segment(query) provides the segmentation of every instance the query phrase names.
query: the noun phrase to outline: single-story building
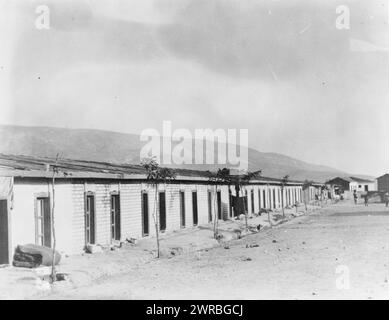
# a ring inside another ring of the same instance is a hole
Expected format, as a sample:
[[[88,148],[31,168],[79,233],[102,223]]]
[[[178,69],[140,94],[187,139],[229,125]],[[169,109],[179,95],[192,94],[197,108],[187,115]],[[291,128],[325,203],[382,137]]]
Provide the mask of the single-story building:
[[[329,185],[334,189],[336,195],[337,194],[342,194],[346,191],[354,192],[354,190],[358,192],[377,191],[376,184],[374,181],[351,176],[349,177],[337,177],[330,180],[326,183]]]
[[[389,174],[384,174],[376,179],[377,183],[377,187],[378,191],[387,192],[389,192]]]
[[[4,155],[0,154],[0,264],[9,264],[14,248],[19,244],[33,243],[51,247],[53,242],[52,223],[55,227],[57,249],[68,254],[82,253],[87,244],[109,245],[116,241],[124,241],[129,238],[149,237],[155,235],[153,213],[156,206],[158,227],[162,233],[207,224],[214,219],[214,210],[218,219],[229,219],[238,214],[232,199],[237,196],[233,187],[211,181],[208,174],[204,171],[177,169],[175,179],[158,185],[158,193],[156,186],[148,183],[146,172],[140,165],[115,164],[77,160],[44,158]],[[246,183],[242,191],[245,198],[246,208],[249,215],[259,212],[260,208],[277,209],[281,208],[281,189],[284,193],[284,205],[292,205],[303,200],[302,182],[289,181],[284,187],[279,179],[261,177]],[[319,189],[319,185],[309,187],[308,201],[312,200],[311,195],[316,194]],[[54,223],[50,212],[54,205]],[[55,180],[53,189],[53,176]]]

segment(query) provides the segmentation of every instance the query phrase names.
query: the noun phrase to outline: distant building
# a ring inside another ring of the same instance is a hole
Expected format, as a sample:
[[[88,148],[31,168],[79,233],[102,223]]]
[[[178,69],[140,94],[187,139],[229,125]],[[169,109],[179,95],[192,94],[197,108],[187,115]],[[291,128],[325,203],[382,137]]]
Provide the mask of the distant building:
[[[335,178],[330,180],[326,183],[328,184],[334,188],[336,194],[341,194],[345,192],[345,191],[349,191],[354,192],[355,189],[358,192],[376,191],[377,189],[375,181],[360,178],[356,177],[337,177]]]
[[[389,192],[389,174],[384,174],[376,179],[377,181],[377,187],[378,191],[382,191]]]

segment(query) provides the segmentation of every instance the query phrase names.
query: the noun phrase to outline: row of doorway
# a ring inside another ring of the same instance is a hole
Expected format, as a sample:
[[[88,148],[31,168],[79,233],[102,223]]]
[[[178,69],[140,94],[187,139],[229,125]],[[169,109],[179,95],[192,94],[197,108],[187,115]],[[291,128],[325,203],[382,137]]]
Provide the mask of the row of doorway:
[[[35,243],[42,246],[51,247],[52,243],[51,216],[50,197],[46,196],[37,197],[35,201]],[[0,265],[5,264],[9,264],[10,254],[9,229],[9,214],[8,201],[5,199],[0,199]],[[85,198],[85,244],[95,244],[96,240],[96,229],[95,206],[95,196],[92,194],[87,194]],[[121,231],[120,198],[119,194],[111,195],[110,206],[110,215],[111,221],[110,228],[112,240],[121,240]]]
[[[50,197],[36,197],[35,212],[36,225],[35,228],[36,244],[51,247],[52,239],[50,204]],[[9,254],[8,207],[7,200],[0,200],[0,264],[5,264],[9,262]],[[96,228],[95,195],[89,192],[85,197],[85,244],[96,244]],[[112,240],[121,240],[120,194],[112,194],[110,197],[110,231]],[[208,222],[213,221],[213,208],[216,203],[217,219],[224,219],[223,214],[221,196],[221,192],[217,190],[215,199],[212,192],[208,190]],[[150,233],[149,204],[148,193],[142,191],[142,234],[146,236]],[[159,231],[166,231],[166,195],[164,191],[158,193],[159,225]],[[186,225],[186,212],[185,191],[179,191],[180,211],[180,225],[183,229]],[[197,191],[191,191],[193,223],[195,227],[198,223],[198,202]],[[239,211],[236,206],[236,200],[230,193],[230,211],[233,216],[237,216]],[[276,192],[273,188],[273,192],[268,192],[268,202],[271,208],[276,204]],[[260,205],[266,198],[265,190],[258,190],[258,200]],[[291,190],[286,193],[286,203],[290,202],[293,196],[297,199],[297,191],[295,190],[293,195]],[[241,198],[244,204],[239,201],[246,211],[248,210],[248,195],[246,190],[245,196]],[[254,211],[254,190],[251,190],[251,210]]]
[[[146,192],[142,192],[142,235],[145,236],[149,235],[150,231],[149,210],[149,194]],[[159,221],[158,228],[159,226],[159,231],[164,232],[167,226],[166,215],[166,193],[163,191],[158,193],[158,211]],[[185,228],[187,224],[186,221],[186,207],[185,194],[184,190],[179,192],[180,210],[180,224],[181,228]],[[197,191],[191,191],[191,197],[193,225],[194,226],[198,225],[198,202]]]
[[[258,209],[265,208],[276,209],[277,205],[277,196],[278,198],[279,205],[281,205],[281,189],[278,190],[278,196],[276,189],[269,190],[267,193],[263,190],[258,189]],[[230,194],[230,202],[232,210],[233,216],[237,216],[240,214],[247,213],[249,208],[248,197],[248,192],[246,189],[244,192],[244,196],[238,198]],[[287,189],[285,192],[284,202],[288,205],[294,204],[294,203],[298,198],[298,189]],[[252,188],[250,192],[251,204],[251,212],[255,212],[254,197],[254,191]],[[300,198],[303,196],[300,190]]]

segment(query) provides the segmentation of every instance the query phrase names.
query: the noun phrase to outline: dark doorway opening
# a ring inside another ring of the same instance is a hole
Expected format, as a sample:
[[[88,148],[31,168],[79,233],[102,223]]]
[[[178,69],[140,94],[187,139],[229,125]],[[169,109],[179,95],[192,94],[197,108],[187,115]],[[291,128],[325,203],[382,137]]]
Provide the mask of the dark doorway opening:
[[[276,207],[276,191],[277,190],[273,189],[273,206],[274,210]]]
[[[229,187],[229,209],[228,218],[234,217],[234,211],[233,213],[234,207],[234,200],[233,198],[231,189]]]
[[[254,198],[254,190],[251,190],[251,211],[253,215],[255,211]]]
[[[8,205],[7,200],[3,199],[5,200],[0,200],[0,265],[3,264],[9,264],[9,230],[8,209]]]
[[[159,215],[160,231],[165,231],[166,229],[166,196],[165,192],[160,192],[159,195]]]
[[[266,201],[266,193],[264,189],[263,191],[263,208],[267,208]]]
[[[208,198],[207,197],[208,202],[208,222],[212,222],[212,192],[210,191],[207,192]]]
[[[198,211],[197,196],[197,192],[195,191],[193,192],[192,193],[192,200],[193,218],[193,225],[196,226],[197,226],[198,222]]]
[[[149,234],[149,218],[148,199],[148,195],[146,192],[142,192],[142,235],[144,236],[148,236]]]
[[[184,228],[186,224],[185,215],[185,193],[184,191],[180,191],[180,222],[181,228]]]
[[[222,219],[222,211],[221,196],[221,191],[217,191],[217,206],[218,218],[219,220]]]

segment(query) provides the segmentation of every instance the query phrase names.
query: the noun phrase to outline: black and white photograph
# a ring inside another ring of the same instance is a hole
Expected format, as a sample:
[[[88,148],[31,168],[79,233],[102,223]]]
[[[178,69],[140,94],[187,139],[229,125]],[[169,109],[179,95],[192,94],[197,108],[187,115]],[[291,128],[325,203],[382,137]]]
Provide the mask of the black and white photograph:
[[[389,300],[389,0],[0,0],[0,300],[83,300],[171,301],[171,305],[150,303],[140,311],[152,320],[162,316],[181,318],[190,315],[245,317],[245,300]],[[200,301],[185,308],[173,301]]]

